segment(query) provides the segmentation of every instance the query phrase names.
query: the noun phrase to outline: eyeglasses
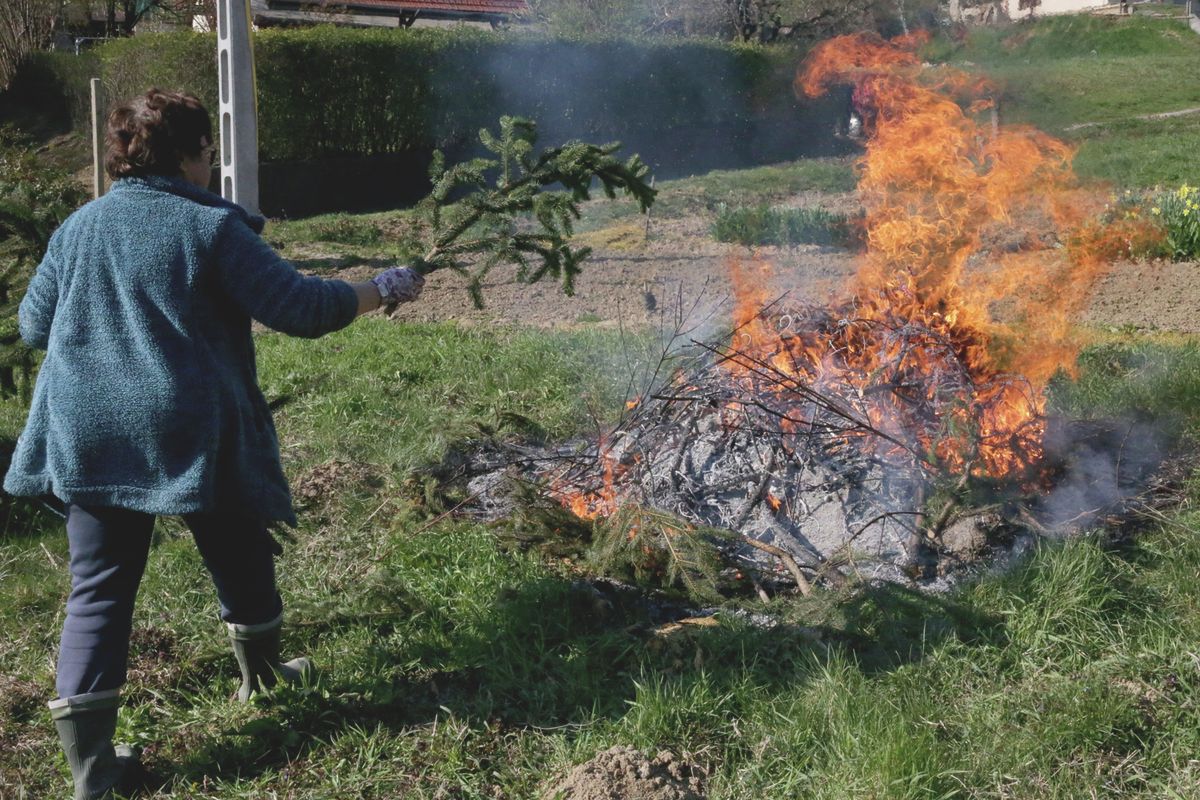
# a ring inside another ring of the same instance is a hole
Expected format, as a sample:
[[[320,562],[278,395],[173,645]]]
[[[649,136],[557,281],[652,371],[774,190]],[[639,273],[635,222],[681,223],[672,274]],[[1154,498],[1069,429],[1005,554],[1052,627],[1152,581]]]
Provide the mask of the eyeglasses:
[[[203,156],[204,150],[208,150],[208,165],[211,167],[216,167],[219,160],[219,152],[217,146],[212,145],[202,149],[201,154]]]

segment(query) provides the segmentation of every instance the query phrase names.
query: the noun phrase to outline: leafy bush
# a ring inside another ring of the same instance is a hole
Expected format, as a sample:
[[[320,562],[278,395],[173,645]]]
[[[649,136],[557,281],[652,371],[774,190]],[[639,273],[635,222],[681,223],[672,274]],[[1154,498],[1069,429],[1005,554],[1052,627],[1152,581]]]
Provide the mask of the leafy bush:
[[[216,47],[216,34],[184,33],[142,34],[135,37],[113,39],[91,51],[98,60],[98,72],[103,81],[105,98],[109,106],[142,93],[152,87],[193,93],[215,114],[218,105]],[[256,53],[256,68],[261,69],[261,55]],[[258,76],[261,85],[261,70]]]
[[[23,124],[22,118],[35,111],[36,116],[51,123],[58,130],[81,129],[90,124],[90,78],[101,76],[99,60],[90,51],[79,55],[56,51],[36,52],[27,57],[9,88],[0,95],[0,118],[8,122],[16,122],[22,128],[34,127]]]
[[[1200,188],[1185,184],[1177,190],[1160,193],[1152,201],[1151,214],[1159,219],[1164,227],[1166,236],[1165,247],[1169,256],[1177,260],[1184,260],[1200,258]]]
[[[1124,258],[1141,260],[1159,258],[1187,260],[1200,258],[1200,188],[1184,183],[1179,189],[1156,192],[1148,197],[1128,190],[1121,195],[1114,195],[1104,213],[1096,221],[1080,230],[1070,243],[1073,252],[1086,258],[1099,258],[1110,260]]]
[[[861,230],[851,218],[819,208],[782,209],[764,205],[731,208],[722,204],[719,210],[711,232],[718,241],[733,242],[749,246],[768,245],[818,244],[846,247],[858,246],[861,242]]]
[[[9,129],[0,129],[0,394],[15,394],[18,389],[17,376],[28,376],[34,362],[34,353],[19,339],[17,306],[54,230],[86,197],[84,190],[66,174],[49,168],[39,162],[27,142]]]

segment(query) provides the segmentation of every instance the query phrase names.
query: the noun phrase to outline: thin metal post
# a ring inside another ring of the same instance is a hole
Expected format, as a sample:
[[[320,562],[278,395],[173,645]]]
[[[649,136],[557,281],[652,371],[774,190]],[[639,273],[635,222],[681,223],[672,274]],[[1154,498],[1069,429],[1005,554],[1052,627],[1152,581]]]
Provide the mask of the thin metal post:
[[[259,214],[256,81],[251,35],[249,0],[217,0],[218,41],[219,113],[219,132],[221,144],[221,195],[252,213]]]
[[[100,78],[92,78],[90,82],[91,126],[92,149],[93,155],[93,197],[97,199],[104,194],[105,188],[103,165],[103,136],[102,91]]]

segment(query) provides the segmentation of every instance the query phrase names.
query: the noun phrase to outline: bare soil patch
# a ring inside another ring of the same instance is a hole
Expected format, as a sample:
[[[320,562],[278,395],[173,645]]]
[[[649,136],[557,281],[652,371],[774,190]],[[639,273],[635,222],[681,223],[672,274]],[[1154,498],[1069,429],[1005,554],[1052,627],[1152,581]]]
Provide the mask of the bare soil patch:
[[[485,309],[475,309],[458,275],[442,271],[430,275],[420,301],[399,308],[394,319],[415,322],[456,321],[465,325],[512,324],[543,328],[654,326],[681,304],[686,309],[699,302],[698,313],[707,314],[729,308],[729,260],[754,257],[748,248],[714,241],[709,231],[710,219],[699,215],[681,219],[652,220],[650,236],[646,237],[644,220],[623,221],[601,230],[579,235],[595,251],[585,263],[573,296],[566,296],[552,277],[530,286],[517,282],[515,266],[496,267],[484,286]],[[776,264],[796,264],[796,268],[776,277],[777,288],[800,300],[819,301],[836,294],[854,272],[854,254],[831,247],[800,246],[792,248],[764,247],[754,251],[761,257]],[[385,265],[369,263],[334,271],[335,276],[350,280],[364,280]]]
[[[543,800],[704,800],[703,773],[699,768],[678,758],[668,751],[663,751],[650,760],[633,747],[615,746],[599,754],[589,761],[575,767],[559,782],[543,794]]]
[[[418,322],[456,321],[466,325],[513,324],[539,328],[618,327],[659,327],[679,306],[721,321],[730,307],[729,261],[759,258],[774,266],[770,285],[776,295],[787,293],[789,303],[819,303],[839,295],[856,269],[855,254],[838,248],[812,245],[749,248],[714,241],[711,234],[712,212],[701,211],[681,218],[651,220],[648,237],[643,217],[623,218],[604,228],[579,234],[579,240],[593,247],[593,254],[585,263],[573,296],[567,296],[551,277],[531,286],[517,282],[515,267],[497,267],[484,288],[485,309],[475,309],[459,276],[444,271],[430,275],[421,301],[398,309],[395,320]],[[1094,327],[1126,327],[1147,331],[1200,332],[1200,264],[1193,262],[1118,263],[1098,285],[1090,304],[1077,322]],[[821,206],[832,211],[852,212],[855,206],[853,194],[828,195],[813,192],[783,205]],[[363,281],[391,263],[373,260],[322,274]],[[304,258],[321,259],[320,249],[306,252]]]
[[[1192,334],[1200,332],[1200,264],[1193,262],[1155,262],[1118,264],[1100,283],[1090,305],[1080,322],[1099,327],[1126,327],[1147,331],[1167,331]]]

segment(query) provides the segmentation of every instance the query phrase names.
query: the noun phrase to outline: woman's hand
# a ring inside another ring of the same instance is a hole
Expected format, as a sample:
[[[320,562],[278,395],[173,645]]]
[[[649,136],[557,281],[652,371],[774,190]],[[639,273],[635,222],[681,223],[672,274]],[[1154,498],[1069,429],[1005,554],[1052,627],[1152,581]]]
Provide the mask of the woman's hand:
[[[405,267],[403,268],[391,268],[374,277],[371,281],[378,290],[381,300],[381,305],[390,306],[400,303],[415,301],[421,293],[425,282],[424,277],[415,270]]]

